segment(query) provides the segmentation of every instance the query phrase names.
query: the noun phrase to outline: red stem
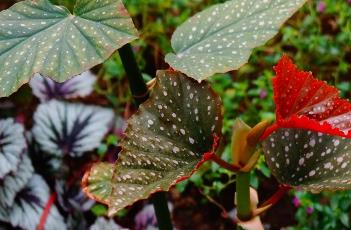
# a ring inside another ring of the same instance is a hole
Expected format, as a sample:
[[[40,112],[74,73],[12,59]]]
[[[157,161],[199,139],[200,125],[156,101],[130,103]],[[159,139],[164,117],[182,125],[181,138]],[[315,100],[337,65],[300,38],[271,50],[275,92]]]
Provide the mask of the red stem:
[[[278,202],[288,191],[292,189],[292,187],[284,185],[280,185],[278,190],[267,200],[260,206],[263,207],[264,207],[268,205],[272,205],[272,206]]]
[[[57,196],[57,193],[55,192],[53,193],[52,193],[48,200],[46,205],[41,216],[39,224],[37,230],[44,230],[47,218],[49,214],[51,208],[53,204],[56,200]]]
[[[214,161],[216,163],[222,167],[226,169],[234,172],[238,172],[239,171],[241,167],[236,166],[229,163],[228,163],[220,158],[220,157],[215,154],[212,154],[210,158],[210,160]]]

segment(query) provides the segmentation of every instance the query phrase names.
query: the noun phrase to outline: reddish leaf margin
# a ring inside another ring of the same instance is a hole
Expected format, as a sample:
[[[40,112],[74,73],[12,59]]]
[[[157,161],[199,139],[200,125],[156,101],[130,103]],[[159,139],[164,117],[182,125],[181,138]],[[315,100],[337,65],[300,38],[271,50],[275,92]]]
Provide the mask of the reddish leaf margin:
[[[290,58],[284,55],[279,62],[274,68],[276,75],[273,79],[274,100],[276,107],[276,121],[273,125],[266,129],[265,133],[261,137],[262,141],[279,128],[298,128],[333,135],[344,137],[351,138],[351,132],[347,132],[351,126],[351,116],[342,123],[345,127],[343,128],[338,125],[331,122],[335,117],[346,115],[351,112],[351,103],[347,100],[339,98],[339,90],[327,84],[327,83],[314,78],[311,72],[299,71]]]

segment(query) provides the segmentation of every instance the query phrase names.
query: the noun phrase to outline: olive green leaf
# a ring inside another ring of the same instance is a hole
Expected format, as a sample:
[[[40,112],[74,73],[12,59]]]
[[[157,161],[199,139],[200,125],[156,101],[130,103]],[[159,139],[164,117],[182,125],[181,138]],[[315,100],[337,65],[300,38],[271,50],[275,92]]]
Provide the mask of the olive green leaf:
[[[263,150],[265,154],[266,161],[273,174],[281,183],[292,186],[297,186],[305,190],[316,192],[324,190],[328,190],[351,189],[351,142],[349,138],[326,134],[319,132],[311,131],[298,128],[280,128],[268,136],[263,143]]]
[[[104,61],[117,49],[137,38],[137,32],[121,0],[100,0],[96,1],[86,0],[77,0],[73,15],[65,7],[52,5],[48,0],[27,0],[18,3],[6,10],[0,12],[0,64],[1,68],[0,75],[0,97],[7,96],[14,92],[22,85],[28,82],[34,73],[40,73],[57,81],[62,82]]]
[[[104,203],[109,205],[109,216],[138,200],[147,198],[153,193],[160,191],[166,191],[174,184],[189,177],[200,164],[205,153],[213,153],[222,127],[221,103],[219,98],[211,89],[208,83],[199,83],[178,72],[168,71],[160,71],[150,99],[140,106],[139,111],[128,120],[128,124],[125,134],[125,138],[121,141],[122,150],[119,154],[119,158],[115,164],[99,163],[93,166],[91,170],[87,172],[83,180],[83,188],[89,196]]]
[[[172,38],[172,46],[175,53],[171,53],[166,56],[166,62],[170,64],[172,68],[178,70],[199,81],[203,80],[217,73],[223,73],[240,68],[248,60],[253,48],[260,46],[276,35],[281,25],[298,9],[304,4],[306,0],[232,0],[224,3],[215,5],[197,14],[188,20],[175,31]]]

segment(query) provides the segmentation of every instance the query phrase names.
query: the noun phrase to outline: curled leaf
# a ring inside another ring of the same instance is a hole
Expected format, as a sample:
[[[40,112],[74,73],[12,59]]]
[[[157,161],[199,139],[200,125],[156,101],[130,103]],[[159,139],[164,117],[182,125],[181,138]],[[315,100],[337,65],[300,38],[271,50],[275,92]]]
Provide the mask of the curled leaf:
[[[351,132],[349,132],[351,125],[351,105],[348,100],[341,99],[338,95],[338,90],[314,78],[310,72],[299,71],[288,57],[283,57],[275,68],[277,76],[273,79],[276,108],[276,115],[277,119],[275,124],[268,128],[262,137],[263,143],[263,148],[267,162],[273,173],[281,183],[293,186],[298,186],[303,189],[317,192],[323,190],[351,189],[351,165],[349,164],[351,156],[349,149],[351,148]]]
[[[57,81],[62,82],[89,69],[94,66],[104,61],[117,49],[137,38],[137,32],[121,0],[101,0],[97,1],[85,0],[77,0],[72,15],[65,7],[52,5],[49,0],[27,0],[18,3],[0,13],[0,64],[2,68],[0,74],[0,97],[8,96],[28,81],[36,73],[40,73]]]
[[[199,165],[205,153],[214,152],[213,146],[217,145],[215,136],[220,136],[222,124],[221,103],[219,98],[205,82],[200,84],[180,73],[171,71],[159,71],[157,77],[157,81],[149,100],[142,104],[138,112],[128,120],[128,124],[125,134],[125,138],[121,141],[122,150],[119,154],[119,158],[115,164],[99,163],[93,166],[91,170],[87,172],[83,180],[83,189],[92,198],[109,205],[109,215],[113,215],[119,210],[141,199],[145,199],[157,191],[168,191],[170,187],[180,181],[190,177]]]
[[[167,54],[166,60],[174,69],[178,70],[199,81],[206,79],[217,73],[223,73],[240,68],[248,60],[253,48],[260,46],[276,35],[281,25],[298,9],[307,1],[305,0],[240,0],[231,0],[223,3],[212,6],[190,18],[176,30],[172,37],[172,46],[175,53]]]

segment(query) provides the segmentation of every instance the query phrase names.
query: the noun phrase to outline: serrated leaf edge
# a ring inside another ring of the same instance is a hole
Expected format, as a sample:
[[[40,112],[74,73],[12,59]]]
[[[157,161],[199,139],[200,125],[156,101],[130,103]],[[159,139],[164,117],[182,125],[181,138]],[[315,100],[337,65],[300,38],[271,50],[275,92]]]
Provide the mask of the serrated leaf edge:
[[[219,137],[215,132],[213,135],[213,143],[211,149],[207,152],[203,153],[202,157],[195,166],[193,170],[189,174],[175,180],[169,185],[167,190],[157,189],[151,192],[146,196],[134,201],[134,202],[127,206],[128,207],[132,205],[139,200],[143,200],[147,199],[155,193],[163,191],[167,192],[176,184],[189,178],[206,162],[210,160],[212,155],[215,153],[219,146],[221,139],[221,133]],[[91,171],[95,165],[102,164],[109,164],[114,166],[116,164],[121,160],[119,156],[115,163],[111,163],[101,162],[93,163],[90,167],[85,173],[81,182],[81,186],[86,195],[90,198],[106,205],[110,206],[108,201],[103,200],[92,194],[89,190],[89,179]],[[125,135],[130,128],[129,119],[132,119],[132,117],[137,116],[141,114],[141,110],[137,110],[137,112],[130,118],[128,119],[127,124],[127,128],[124,132]],[[151,95],[142,105],[152,104],[155,96],[152,93]],[[213,87],[208,87],[208,89],[212,95],[212,96],[216,98],[220,101],[221,100],[217,93],[211,88]],[[223,109],[221,108],[218,119],[220,123],[220,127],[224,126],[223,125]],[[157,70],[157,76],[161,75],[164,72],[176,72],[180,73],[180,71],[175,71],[171,69],[166,70]],[[123,208],[111,210],[109,206],[108,216],[111,217],[117,212]],[[118,154],[122,154],[126,149],[121,145],[121,150]],[[159,78],[157,78],[154,86],[159,85]],[[112,177],[117,174],[115,172],[116,167],[114,167],[114,171]],[[189,79],[193,81],[198,82],[194,79],[189,77]],[[173,78],[177,76],[175,76],[171,75],[167,77]],[[183,74],[186,77],[188,77],[187,75]]]
[[[227,73],[227,72],[240,69],[243,66],[248,63],[248,61],[251,56],[254,49],[263,45],[270,41],[272,39],[279,34],[280,29],[297,11],[299,9],[309,0],[304,0],[304,1],[300,3],[300,5],[295,9],[298,9],[290,12],[290,16],[284,21],[278,24],[278,32],[271,36],[271,37],[267,38],[266,42],[262,43],[261,45],[257,45],[256,47],[248,49],[250,50],[250,54],[238,67],[233,69],[229,67],[224,70],[219,72],[215,71],[213,71],[212,75],[208,76],[205,76],[198,79],[191,74],[183,72],[182,71],[182,70],[177,69],[172,65],[170,63],[169,59],[172,55],[176,56],[186,51],[186,50],[179,53],[176,52],[173,47],[173,36],[175,33],[184,23],[177,28],[172,35],[171,44],[172,48],[172,52],[166,54],[165,61],[170,67],[186,75],[196,80],[200,83],[204,80],[205,80],[211,77],[216,74]],[[211,9],[209,8],[214,7],[217,5],[225,4],[225,1],[224,3],[220,3],[209,7],[206,9]],[[192,18],[201,13],[203,11],[201,11],[191,17]]]
[[[29,77],[28,80],[23,81],[18,84],[15,90],[11,90],[11,92],[9,93],[5,93],[2,95],[0,95],[0,98],[8,97],[13,94],[19,91],[22,86],[26,84],[33,78],[35,74],[39,74],[44,77],[52,80],[59,83],[62,83],[75,77],[86,71],[87,71],[96,66],[102,63],[111,57],[118,49],[114,50],[112,48],[111,52],[109,49],[104,61],[96,63],[97,64],[86,65],[81,72],[71,76],[64,80],[58,80],[44,74],[40,71],[32,73],[32,76]],[[76,15],[68,10],[65,6],[59,5],[55,5],[50,2],[53,5],[68,12],[69,13],[68,18],[73,19]],[[130,34],[135,37],[129,40],[131,41],[120,43],[123,44],[119,47],[121,47],[134,41],[138,39],[139,37],[139,33],[135,27],[134,26],[136,35],[137,36]],[[37,4],[40,0],[32,0],[33,2]],[[132,18],[128,12],[128,14],[130,17],[131,22],[134,24]],[[77,1],[74,7],[74,8],[74,10],[77,6]],[[22,2],[18,2],[13,5],[19,4]]]
[[[140,200],[143,200],[148,199],[154,194],[158,192],[167,192],[174,186],[180,182],[181,182],[189,178],[205,163],[211,159],[218,147],[220,138],[216,135],[214,135],[214,142],[212,147],[210,151],[203,154],[202,158],[197,163],[194,168],[189,174],[175,180],[170,184],[167,190],[157,189],[155,189],[148,194],[148,196],[145,196],[137,200],[125,207],[124,208],[132,206],[135,203]],[[118,158],[116,162],[116,163],[111,163],[99,162],[95,163],[90,166],[89,170],[86,171],[83,177],[81,184],[82,189],[89,198],[95,200],[108,206],[110,206],[108,201],[99,198],[91,193],[90,194],[89,187],[89,181],[90,173],[93,167],[100,164],[107,164],[113,166],[117,163],[117,161],[121,158]],[[110,211],[110,207],[108,211],[108,216],[111,217],[117,212],[123,209],[123,208],[111,210]],[[115,174],[116,167],[114,167],[114,171],[112,175],[113,177]],[[124,148],[122,146],[122,149],[119,154],[123,153]]]

